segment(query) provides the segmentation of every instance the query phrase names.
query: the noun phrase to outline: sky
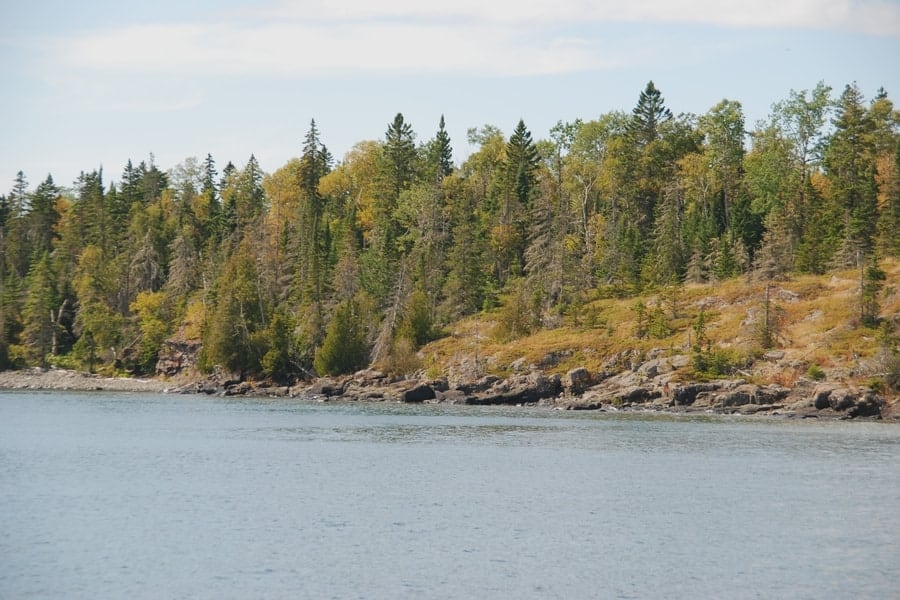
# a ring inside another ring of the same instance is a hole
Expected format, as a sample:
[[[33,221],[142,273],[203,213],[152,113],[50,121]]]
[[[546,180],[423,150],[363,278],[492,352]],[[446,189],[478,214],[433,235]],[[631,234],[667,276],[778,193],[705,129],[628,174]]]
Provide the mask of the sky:
[[[509,135],[521,117],[536,139],[544,139],[557,121],[589,120],[614,110],[631,111],[648,81],[653,80],[672,112],[703,114],[724,98],[742,102],[748,130],[770,114],[771,104],[824,81],[836,97],[852,81],[870,99],[882,86],[900,107],[900,0],[341,0],[191,0],[116,1],[0,0],[3,30],[0,40],[0,105],[0,194],[10,191],[17,172],[23,171],[32,188],[51,174],[58,185],[71,186],[80,172],[102,168],[105,182],[118,181],[127,161],[151,160],[166,171],[190,157],[212,155],[220,171],[230,161],[241,168],[252,153],[267,173],[299,155],[312,118],[324,143],[338,160],[362,140],[380,139],[399,111],[422,143],[433,137],[443,114],[458,163],[476,149],[467,143],[467,129],[491,124]]]

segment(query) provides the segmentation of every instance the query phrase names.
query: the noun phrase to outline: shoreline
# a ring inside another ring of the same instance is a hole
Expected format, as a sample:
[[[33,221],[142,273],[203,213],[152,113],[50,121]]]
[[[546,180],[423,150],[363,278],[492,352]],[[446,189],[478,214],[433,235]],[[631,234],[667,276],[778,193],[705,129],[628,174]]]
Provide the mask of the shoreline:
[[[72,370],[52,368],[44,369],[36,367],[28,369],[0,371],[0,390],[93,391],[142,392],[164,392],[173,387],[171,383],[149,378],[110,377]]]
[[[537,407],[558,410],[592,411],[613,414],[692,416],[735,416],[782,420],[856,420],[900,423],[900,407],[896,398],[886,400],[869,393],[859,393],[848,401],[848,390],[829,385],[799,386],[774,390],[768,386],[752,386],[741,380],[723,380],[716,382],[685,382],[666,389],[667,393],[641,397],[640,390],[611,381],[581,390],[572,390],[571,373],[565,378],[546,375],[539,371],[506,379],[491,377],[450,387],[445,380],[391,379],[376,371],[368,370],[337,378],[327,377],[294,386],[276,386],[265,382],[229,381],[217,383],[207,379],[180,378],[171,380],[113,377],[57,368],[0,371],[0,391],[74,391],[135,392],[276,398],[304,398],[313,402],[390,402],[403,403]]]

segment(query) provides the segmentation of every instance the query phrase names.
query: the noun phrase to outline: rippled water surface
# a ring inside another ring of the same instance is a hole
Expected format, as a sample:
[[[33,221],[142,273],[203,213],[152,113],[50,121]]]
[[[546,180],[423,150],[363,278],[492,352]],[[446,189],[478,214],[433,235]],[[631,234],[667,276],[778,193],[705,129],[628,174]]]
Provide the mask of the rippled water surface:
[[[887,598],[900,590],[900,426],[893,424],[619,416],[516,408],[413,406],[389,404],[319,404],[293,400],[238,400],[189,396],[0,392],[0,598]]]

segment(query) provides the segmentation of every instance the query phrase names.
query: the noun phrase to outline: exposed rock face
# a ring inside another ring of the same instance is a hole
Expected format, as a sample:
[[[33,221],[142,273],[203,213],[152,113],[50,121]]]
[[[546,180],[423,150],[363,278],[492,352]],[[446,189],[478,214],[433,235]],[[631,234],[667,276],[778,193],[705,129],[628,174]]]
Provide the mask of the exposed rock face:
[[[466,404],[509,404],[513,405],[535,403],[543,399],[558,396],[562,390],[561,378],[557,375],[547,376],[538,371],[524,375],[515,375],[505,380],[498,380],[488,389],[470,396],[466,400]]]
[[[308,395],[330,397],[339,396],[343,394],[348,382],[346,379],[338,379],[327,377],[323,377],[314,382],[306,391]]]
[[[474,394],[487,391],[497,384],[502,381],[501,378],[493,375],[489,375],[480,378],[472,382],[466,383],[458,383],[455,387],[459,390],[468,395]]]
[[[836,412],[843,413],[848,417],[866,417],[879,415],[884,401],[870,390],[856,390],[825,384],[820,384],[813,390],[811,403],[817,410],[832,410]]]
[[[776,384],[760,385],[740,379],[686,382],[680,381],[680,370],[690,364],[690,357],[685,355],[667,356],[661,350],[648,352],[624,351],[608,358],[599,372],[593,372],[583,367],[571,369],[563,376],[547,374],[533,365],[518,364],[512,374],[505,378],[491,375],[462,378],[458,371],[449,379],[397,379],[377,370],[367,369],[348,376],[319,378],[312,383],[289,387],[272,387],[238,380],[211,379],[171,391],[214,393],[225,395],[255,394],[272,396],[303,395],[323,401],[385,401],[411,403],[491,404],[514,405],[536,404],[572,410],[639,410],[733,414],[767,414],[800,418],[819,417],[834,418],[881,417],[886,401],[870,390],[860,390],[832,383],[816,383],[802,378],[790,388]],[[158,372],[170,374],[194,365],[199,344],[168,342]],[[784,355],[773,352],[765,357],[767,361],[780,361]],[[549,355],[549,364],[566,355]]]
[[[200,340],[180,341],[171,339],[163,342],[160,350],[156,367],[157,376],[171,377],[186,371],[196,370],[198,356],[201,346]]]
[[[566,393],[570,395],[580,395],[592,384],[594,379],[589,371],[585,367],[581,367],[568,371],[562,381]]]
[[[676,406],[689,406],[694,404],[700,394],[718,391],[722,389],[722,384],[719,382],[701,382],[699,383],[690,383],[673,387],[672,395],[673,403]]]

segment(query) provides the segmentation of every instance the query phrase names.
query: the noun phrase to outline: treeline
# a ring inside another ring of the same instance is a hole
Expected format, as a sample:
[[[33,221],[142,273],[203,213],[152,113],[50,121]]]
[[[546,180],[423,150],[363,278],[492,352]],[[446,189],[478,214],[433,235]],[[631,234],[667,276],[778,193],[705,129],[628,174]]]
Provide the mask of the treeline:
[[[595,120],[556,124],[547,140],[534,140],[522,120],[508,138],[493,125],[469,130],[467,141],[478,149],[457,165],[442,117],[433,136],[421,143],[401,113],[389,124],[383,140],[360,142],[336,164],[313,121],[296,158],[267,175],[252,155],[241,169],[230,162],[219,171],[213,157],[186,160],[165,173],[152,161],[126,165],[117,183],[106,185],[102,171],[82,172],[71,191],[61,190],[50,176],[31,190],[22,172],[0,203],[0,368],[53,364],[152,373],[161,346],[170,336],[203,341],[199,367],[288,380],[310,373],[344,373],[372,363],[397,372],[416,367],[415,351],[457,318],[503,305],[500,334],[510,338],[577,318],[585,303],[601,295],[630,295],[663,285],[720,280],[741,275],[765,278],[865,265],[877,276],[877,259],[900,255],[900,114],[883,90],[868,102],[854,84],[835,97],[824,83],[774,104],[769,118],[748,132],[740,102],[725,99],[703,115],[673,114],[650,81],[631,112],[609,112]]]

